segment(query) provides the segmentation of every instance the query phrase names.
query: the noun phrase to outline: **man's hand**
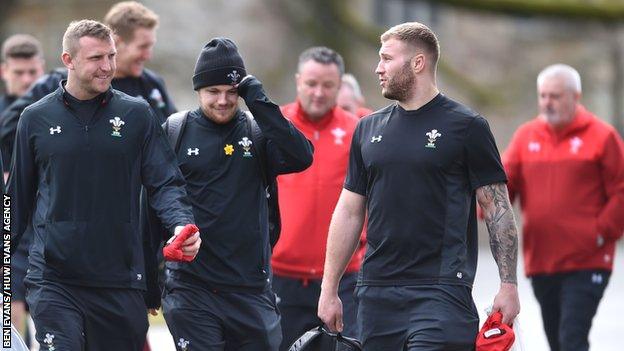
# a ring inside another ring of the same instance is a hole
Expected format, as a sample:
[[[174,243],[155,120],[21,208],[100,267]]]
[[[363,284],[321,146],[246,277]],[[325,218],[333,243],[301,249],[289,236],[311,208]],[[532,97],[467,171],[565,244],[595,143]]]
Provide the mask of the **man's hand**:
[[[201,239],[199,231],[197,231],[192,235],[185,240],[182,244],[182,251],[184,255],[185,256],[189,256],[195,258],[199,251],[201,244]]]
[[[249,74],[248,74],[244,77],[243,78],[240,82],[234,85],[235,88],[237,88],[244,82],[249,79],[254,78],[254,76]]]
[[[503,316],[502,322],[508,325],[512,325],[515,318],[520,312],[520,303],[518,294],[517,285],[510,283],[501,283],[499,291],[494,300],[492,312],[500,311]]]
[[[193,260],[198,252],[201,244],[201,240],[198,228],[193,224],[188,224],[183,227],[179,226],[175,228],[175,234],[167,243],[163,249],[164,258],[169,261],[174,261],[189,262]]]
[[[153,316],[157,316],[158,314],[158,309],[153,308],[149,308],[148,310],[148,314],[152,315]]]
[[[342,303],[336,292],[326,292],[322,289],[318,304],[318,316],[331,332],[343,332],[343,310]]]

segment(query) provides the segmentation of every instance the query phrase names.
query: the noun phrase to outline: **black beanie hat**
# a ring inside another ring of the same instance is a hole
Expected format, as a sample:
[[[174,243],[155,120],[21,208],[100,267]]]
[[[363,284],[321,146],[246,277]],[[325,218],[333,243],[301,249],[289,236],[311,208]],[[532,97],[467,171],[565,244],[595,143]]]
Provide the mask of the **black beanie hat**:
[[[204,46],[199,56],[195,67],[193,79],[193,86],[196,91],[206,86],[221,85],[231,85],[239,83],[246,75],[246,72],[243,61],[234,42],[227,38],[214,38]]]

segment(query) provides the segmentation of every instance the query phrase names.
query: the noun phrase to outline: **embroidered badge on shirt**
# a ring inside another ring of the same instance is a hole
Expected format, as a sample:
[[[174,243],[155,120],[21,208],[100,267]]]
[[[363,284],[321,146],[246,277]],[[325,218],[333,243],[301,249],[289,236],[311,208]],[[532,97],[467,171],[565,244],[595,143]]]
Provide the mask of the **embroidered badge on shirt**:
[[[48,348],[48,350],[52,351],[56,350],[55,346],[54,345],[54,341],[55,335],[50,333],[46,333],[43,341],[46,345]]]
[[[234,149],[233,145],[229,144],[226,144],[224,148],[224,151],[227,156],[231,156],[233,154],[234,150]]]
[[[541,149],[541,145],[539,142],[531,141],[528,145],[528,150],[531,152],[539,152]]]
[[[237,143],[242,146],[244,150],[243,157],[252,157],[252,155],[250,151],[252,143],[252,142],[249,138],[245,137],[244,137]]]
[[[179,346],[182,351],[186,351],[188,350],[188,346],[190,343],[190,341],[183,339],[185,338],[180,338],[177,344],[177,346]]]
[[[574,154],[577,154],[580,148],[583,144],[583,143],[582,139],[577,136],[574,136],[570,141],[570,152]]]
[[[331,132],[335,139],[334,138],[334,143],[338,145],[342,145],[343,143],[343,139],[347,132],[337,126],[336,128],[332,129]]]
[[[109,121],[112,125],[113,130],[111,134],[111,136],[117,137],[121,137],[122,136],[120,133],[121,127],[126,123],[119,117],[114,117],[114,118],[109,120]]]
[[[199,148],[195,147],[197,148],[187,148],[187,155],[192,156],[198,156],[199,154]]]
[[[438,140],[435,140],[443,135],[437,131],[439,130],[435,129],[433,129],[429,132],[425,133],[425,134],[428,138],[428,142],[425,146],[425,147],[430,148],[436,148],[435,142]]]
[[[49,128],[50,134],[50,135],[59,134],[61,133],[61,126],[58,126],[58,124],[55,128],[51,127]]]

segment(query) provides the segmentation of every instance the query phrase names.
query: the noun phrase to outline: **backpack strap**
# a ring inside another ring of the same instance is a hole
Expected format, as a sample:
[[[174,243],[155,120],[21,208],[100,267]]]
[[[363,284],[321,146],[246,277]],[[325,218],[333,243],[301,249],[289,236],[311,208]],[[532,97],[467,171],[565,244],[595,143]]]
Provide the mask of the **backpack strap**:
[[[182,134],[186,125],[187,117],[188,119],[189,110],[183,110],[175,113],[168,117],[166,121],[163,126],[168,139],[171,146],[176,153],[178,151]]]
[[[259,158],[259,162],[262,176],[265,187],[269,187],[269,178],[267,170],[266,140],[263,135],[259,127],[255,121],[253,116],[250,111],[245,111],[246,118],[247,122],[247,129],[252,141],[252,147],[254,147]],[[267,188],[267,198],[269,196]]]

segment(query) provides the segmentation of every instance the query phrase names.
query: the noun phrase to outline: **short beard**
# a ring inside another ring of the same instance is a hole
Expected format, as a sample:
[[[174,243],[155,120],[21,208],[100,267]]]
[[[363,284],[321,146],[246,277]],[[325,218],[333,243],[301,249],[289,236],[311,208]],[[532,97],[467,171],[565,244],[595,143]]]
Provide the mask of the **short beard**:
[[[392,80],[388,80],[388,84],[385,90],[382,94],[386,99],[395,100],[400,102],[405,101],[408,99],[415,82],[415,78],[411,70],[411,65],[409,60],[403,66],[400,72],[395,75]]]

